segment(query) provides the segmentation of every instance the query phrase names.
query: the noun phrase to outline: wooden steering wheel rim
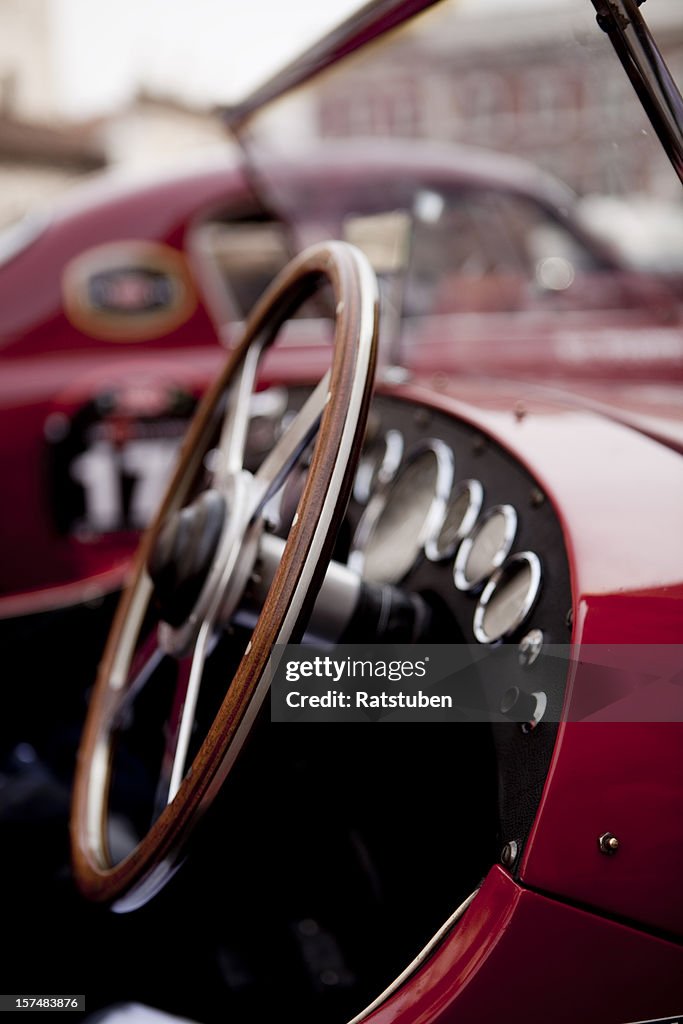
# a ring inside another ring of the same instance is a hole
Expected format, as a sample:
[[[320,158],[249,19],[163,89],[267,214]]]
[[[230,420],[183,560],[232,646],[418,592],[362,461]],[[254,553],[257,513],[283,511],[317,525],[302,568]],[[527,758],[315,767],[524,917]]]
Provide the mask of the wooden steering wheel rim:
[[[70,824],[73,872],[78,889],[89,899],[126,911],[142,905],[164,886],[178,867],[189,835],[227,777],[269,687],[265,669],[275,643],[286,643],[309,611],[327,566],[338,527],[343,517],[364,434],[376,363],[378,307],[376,281],[367,260],[358,250],[340,241],[313,246],[291,262],[264,293],[247,321],[243,339],[200,404],[183,443],[177,467],[157,515],[143,537],[133,562],[131,578],[117,609],[93,691],[77,760]],[[255,342],[262,352],[273,342],[282,323],[327,279],[334,294],[336,319],[329,388],[306,485],[280,564],[247,647],[217,715],[178,791],[136,847],[122,860],[112,865],[107,852],[106,809],[112,769],[112,723],[120,696],[111,686],[112,669],[122,634],[138,600],[150,552],[178,488],[215,415],[220,400]]]

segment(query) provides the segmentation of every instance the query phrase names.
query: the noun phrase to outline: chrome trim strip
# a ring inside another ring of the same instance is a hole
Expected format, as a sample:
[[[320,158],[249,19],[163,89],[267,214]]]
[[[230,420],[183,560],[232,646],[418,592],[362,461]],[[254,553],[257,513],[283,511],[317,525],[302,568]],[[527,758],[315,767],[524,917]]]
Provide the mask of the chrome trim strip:
[[[410,979],[417,971],[460,919],[473,902],[479,891],[477,889],[471,893],[438,930],[419,953],[386,989],[371,1003],[352,1019],[348,1024],[360,1024],[367,1016],[381,1005]]]

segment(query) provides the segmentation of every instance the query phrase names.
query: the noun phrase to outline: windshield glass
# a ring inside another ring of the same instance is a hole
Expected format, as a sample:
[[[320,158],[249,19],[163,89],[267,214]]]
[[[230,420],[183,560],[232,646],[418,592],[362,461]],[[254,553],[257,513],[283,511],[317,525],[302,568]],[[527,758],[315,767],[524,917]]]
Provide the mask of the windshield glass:
[[[561,3],[538,0],[446,0],[252,116],[242,134],[272,208],[287,225],[297,248],[323,237],[348,238],[368,251],[382,282],[385,311],[385,343],[408,362],[416,344],[436,342],[467,355],[469,368],[501,345],[517,345],[517,356],[538,364],[551,353],[553,368],[575,366],[584,359],[623,362],[630,344],[632,363],[682,361],[680,333],[670,331],[680,318],[683,272],[683,210],[679,183],[588,0]],[[676,78],[683,67],[683,9],[678,0],[652,0],[647,19]],[[586,330],[600,335],[591,349]]]

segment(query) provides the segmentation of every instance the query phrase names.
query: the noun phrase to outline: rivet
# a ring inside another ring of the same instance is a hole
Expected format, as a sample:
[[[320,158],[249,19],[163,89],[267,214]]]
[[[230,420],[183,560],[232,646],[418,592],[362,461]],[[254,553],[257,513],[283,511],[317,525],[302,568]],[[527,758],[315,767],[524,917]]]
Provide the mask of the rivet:
[[[545,500],[545,496],[542,491],[538,488],[532,488],[530,496],[530,502],[533,508],[537,508],[543,505]]]
[[[618,851],[620,844],[618,839],[612,832],[606,832],[599,837],[598,842],[599,848],[602,853],[608,856],[612,856]]]
[[[520,422],[524,419],[527,413],[527,410],[523,402],[517,401],[514,406],[514,415],[516,420]]]

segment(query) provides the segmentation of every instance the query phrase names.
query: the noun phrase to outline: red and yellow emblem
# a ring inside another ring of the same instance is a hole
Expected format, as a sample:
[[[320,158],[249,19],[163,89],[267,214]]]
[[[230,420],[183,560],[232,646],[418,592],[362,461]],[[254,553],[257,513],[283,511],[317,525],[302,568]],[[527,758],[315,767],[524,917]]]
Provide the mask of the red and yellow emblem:
[[[163,244],[136,240],[112,242],[86,251],[72,260],[63,273],[62,286],[65,314],[72,324],[84,333],[96,338],[115,342],[132,343],[166,335],[188,320],[197,306],[197,296],[185,257],[181,252]]]

